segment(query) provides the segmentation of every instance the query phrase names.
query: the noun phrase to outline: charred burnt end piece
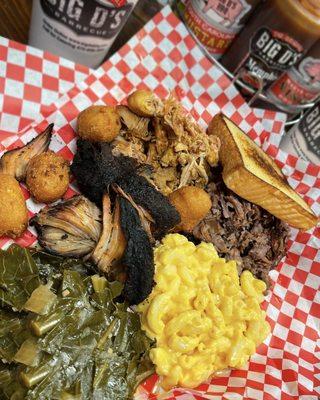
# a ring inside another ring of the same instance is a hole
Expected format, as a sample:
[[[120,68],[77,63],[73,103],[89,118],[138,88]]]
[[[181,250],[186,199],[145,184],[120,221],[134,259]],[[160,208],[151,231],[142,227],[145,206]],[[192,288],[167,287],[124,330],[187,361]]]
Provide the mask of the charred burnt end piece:
[[[135,174],[135,175],[125,177],[121,180],[120,185],[123,191],[131,196],[135,202],[148,211],[154,220],[154,229],[155,227],[154,235],[156,238],[160,238],[167,232],[180,222],[180,215],[173,205],[169,201],[166,196],[165,196],[154,188],[144,177]]]
[[[127,246],[121,261],[126,267],[127,278],[123,292],[125,299],[129,301],[129,305],[138,304],[148,297],[152,290],[153,284],[154,269],[153,250],[147,234],[143,228],[137,212],[127,199],[120,197],[120,203],[121,227],[127,242]]]
[[[142,226],[148,235],[149,239],[153,245],[155,241],[152,232],[152,224],[154,224],[154,221],[150,213],[141,206],[136,203],[131,196],[123,191],[121,187],[116,184],[112,184],[112,189],[120,196],[128,200],[138,213]]]
[[[102,198],[103,194],[112,184],[116,184],[127,194],[131,196],[135,203],[142,207],[149,212],[154,221],[155,232],[154,233],[155,237],[160,238],[168,231],[180,222],[180,216],[178,212],[165,196],[157,190],[143,177],[138,175],[137,171],[140,167],[133,158],[122,156],[113,156],[111,146],[106,143],[93,143],[83,139],[79,139],[77,143],[78,147],[71,169],[72,172],[76,179],[81,192],[97,205],[101,206]]]
[[[98,205],[101,205],[103,194],[110,184],[117,182],[124,176],[133,174],[137,166],[136,162],[132,159],[124,156],[114,157],[111,148],[108,143],[95,143],[82,139],[78,139],[77,144],[77,150],[70,170],[75,177],[80,189],[83,194]]]
[[[152,243],[154,237],[159,238],[181,221],[178,212],[165,196],[163,195],[144,178],[137,174],[141,166],[134,159],[121,155],[117,156],[113,154],[110,145],[106,143],[92,143],[81,138],[78,142],[78,149],[71,169],[83,194],[100,207],[104,195],[104,224],[103,235],[93,253],[93,257],[102,271],[110,273],[113,264],[124,267],[126,278],[123,294],[124,298],[131,304],[137,304],[146,299],[152,290],[154,271]],[[121,230],[111,215],[112,204],[117,193],[120,203],[120,222]],[[118,252],[114,242],[120,230],[125,239],[120,242],[126,245],[122,256],[122,249]],[[115,234],[111,235],[112,228]]]

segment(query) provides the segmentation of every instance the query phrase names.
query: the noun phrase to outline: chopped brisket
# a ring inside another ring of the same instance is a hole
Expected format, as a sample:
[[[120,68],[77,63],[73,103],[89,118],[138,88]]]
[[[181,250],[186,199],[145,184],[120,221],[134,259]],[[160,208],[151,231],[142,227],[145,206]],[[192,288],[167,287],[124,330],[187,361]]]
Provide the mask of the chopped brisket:
[[[238,263],[239,274],[242,270],[249,270],[257,277],[264,280],[268,283],[268,274],[270,270],[274,268],[285,254],[286,250],[286,241],[288,234],[288,228],[286,224],[260,207],[241,198],[226,187],[222,179],[220,172],[216,172],[214,176],[214,182],[209,183],[206,189],[211,196],[212,206],[210,213],[196,227],[193,232],[194,236],[198,239],[213,243],[219,254],[227,259],[235,259]]]

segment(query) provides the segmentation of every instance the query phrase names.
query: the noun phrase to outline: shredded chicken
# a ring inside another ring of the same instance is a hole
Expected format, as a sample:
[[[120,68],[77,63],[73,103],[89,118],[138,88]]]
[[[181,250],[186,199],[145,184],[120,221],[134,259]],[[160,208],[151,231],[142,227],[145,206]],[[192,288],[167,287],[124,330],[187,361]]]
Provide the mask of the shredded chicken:
[[[144,140],[150,140],[151,136],[148,131],[148,125],[151,119],[147,118],[138,116],[131,111],[128,107],[121,105],[117,106],[117,108],[122,123],[127,129],[131,134],[137,138],[140,138]]]
[[[180,187],[188,185],[194,185],[203,187],[208,183],[210,167],[217,165],[220,145],[219,138],[213,135],[209,136],[194,120],[191,116],[186,113],[182,105],[171,95],[168,99],[162,100],[156,98],[154,109],[153,117],[149,118],[140,117],[136,115],[126,107],[120,106],[122,125],[121,135],[123,139],[117,139],[114,144],[115,151],[135,158],[152,166],[153,170],[149,178],[156,187],[166,195]],[[126,140],[129,144],[124,145],[122,140]],[[144,126],[137,130],[137,126]],[[148,134],[144,129],[149,129]]]
[[[146,163],[147,161],[147,156],[144,154],[143,143],[141,140],[129,141],[125,139],[121,136],[120,135],[113,141],[112,145],[113,149],[112,152],[114,156],[124,155],[125,156],[134,158],[140,162],[141,163]]]
[[[149,110],[153,110],[152,111],[154,114],[154,116],[159,116],[163,115],[164,110],[163,109],[163,102],[155,95],[153,95],[147,100],[146,105]]]

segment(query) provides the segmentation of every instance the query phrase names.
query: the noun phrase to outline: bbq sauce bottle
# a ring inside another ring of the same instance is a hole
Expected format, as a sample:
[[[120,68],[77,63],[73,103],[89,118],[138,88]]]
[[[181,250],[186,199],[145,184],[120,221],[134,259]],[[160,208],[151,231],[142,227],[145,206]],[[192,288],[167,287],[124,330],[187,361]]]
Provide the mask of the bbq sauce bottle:
[[[196,35],[199,40],[209,51],[215,58],[220,58],[229,47],[239,31],[243,28],[244,24],[260,0],[189,0],[185,6],[184,17],[186,24],[191,31]]]
[[[267,91],[267,96],[277,105],[288,112],[295,112],[298,110],[297,106],[316,100],[320,93],[320,39],[299,62],[287,72],[282,75]]]
[[[128,18],[138,0],[33,0],[32,18],[30,26],[29,39],[30,46],[38,47],[74,61],[88,66],[94,68],[98,67],[104,59],[113,42]]]
[[[267,0],[256,12],[222,59],[222,64],[230,71],[241,76],[242,80],[257,88],[261,85],[265,88],[269,87],[283,73],[291,68],[311,47],[320,38],[320,17],[316,8],[311,5],[319,0]]]
[[[286,133],[280,144],[281,149],[287,152],[319,166],[320,164],[320,102],[319,102],[303,116],[303,118]]]

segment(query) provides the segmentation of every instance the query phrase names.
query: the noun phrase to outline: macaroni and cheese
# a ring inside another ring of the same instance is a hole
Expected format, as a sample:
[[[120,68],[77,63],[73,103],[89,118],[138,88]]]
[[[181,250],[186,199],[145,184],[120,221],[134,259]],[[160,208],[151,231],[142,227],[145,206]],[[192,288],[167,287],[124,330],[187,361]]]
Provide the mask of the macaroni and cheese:
[[[185,237],[179,234],[169,234],[163,239],[162,243],[155,251],[155,286],[150,296],[137,307],[141,313],[142,327],[150,338],[156,339],[156,346],[151,350],[150,357],[156,367],[156,371],[162,378],[162,386],[166,389],[177,386],[193,388],[209,378],[215,372],[229,367],[238,368],[243,366],[268,334],[270,329],[265,319],[265,312],[261,310],[260,305],[264,298],[263,293],[266,289],[265,283],[257,279],[248,271],[244,271],[239,278],[235,261],[227,262],[219,257],[213,245],[208,243],[202,243],[196,246]]]

